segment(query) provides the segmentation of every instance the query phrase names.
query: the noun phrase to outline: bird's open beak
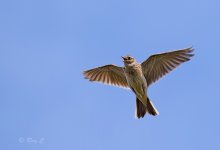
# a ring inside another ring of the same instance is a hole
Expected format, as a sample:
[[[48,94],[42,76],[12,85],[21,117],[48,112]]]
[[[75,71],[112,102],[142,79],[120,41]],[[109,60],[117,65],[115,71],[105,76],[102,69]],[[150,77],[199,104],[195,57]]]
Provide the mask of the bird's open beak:
[[[126,58],[122,56],[121,56],[124,61]]]

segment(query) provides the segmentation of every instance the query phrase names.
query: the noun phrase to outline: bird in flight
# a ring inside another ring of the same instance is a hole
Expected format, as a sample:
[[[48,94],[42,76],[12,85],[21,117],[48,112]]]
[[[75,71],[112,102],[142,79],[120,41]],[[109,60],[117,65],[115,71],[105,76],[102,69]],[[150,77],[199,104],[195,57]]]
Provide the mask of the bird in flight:
[[[189,48],[181,49],[163,53],[151,55],[148,59],[144,61],[140,64],[136,61],[134,57],[130,56],[123,56],[122,58],[124,63],[124,67],[120,67],[112,64],[99,67],[88,70],[83,72],[85,78],[91,81],[95,81],[100,82],[111,85],[120,87],[129,88],[133,91],[136,96],[136,118],[143,118],[146,113],[155,116],[159,114],[159,113],[153,104],[150,100],[147,94],[147,89],[151,84],[155,82],[160,78],[168,73],[174,69],[182,63],[190,60],[190,58],[194,55],[192,47]]]

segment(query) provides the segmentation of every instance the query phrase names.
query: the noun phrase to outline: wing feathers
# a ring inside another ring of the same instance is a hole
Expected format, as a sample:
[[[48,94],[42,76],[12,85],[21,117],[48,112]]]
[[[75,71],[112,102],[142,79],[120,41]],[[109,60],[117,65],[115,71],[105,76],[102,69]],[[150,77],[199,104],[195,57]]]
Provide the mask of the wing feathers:
[[[148,86],[149,85],[156,81],[160,78],[174,69],[182,63],[190,60],[190,58],[195,54],[192,54],[193,50],[191,47],[185,49],[168,52],[159,54],[156,54],[151,56],[145,61],[141,64],[142,68],[142,70],[147,81]]]
[[[83,73],[85,78],[91,80],[89,81],[94,81],[101,82],[106,84],[118,86],[128,88],[127,80],[126,79],[123,68],[113,65],[108,65],[104,66],[88,70]]]

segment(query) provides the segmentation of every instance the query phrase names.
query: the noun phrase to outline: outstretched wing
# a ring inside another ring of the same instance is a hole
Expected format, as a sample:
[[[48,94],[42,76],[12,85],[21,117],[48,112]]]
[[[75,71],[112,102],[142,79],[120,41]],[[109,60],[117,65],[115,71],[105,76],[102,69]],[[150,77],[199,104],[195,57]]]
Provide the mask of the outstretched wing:
[[[124,71],[122,67],[120,67],[113,65],[107,65],[105,66],[99,67],[85,71],[84,71],[83,75],[84,73],[85,78],[91,80],[89,81],[94,81],[101,82],[106,84],[118,86],[128,88],[128,84],[125,76]]]
[[[160,78],[174,69],[182,63],[190,60],[190,56],[191,57],[195,54],[192,54],[193,50],[191,46],[190,48],[183,49],[169,52],[158,54],[153,55],[151,56],[145,61],[141,64],[142,68],[142,70],[146,79],[148,85],[149,85],[156,81]]]

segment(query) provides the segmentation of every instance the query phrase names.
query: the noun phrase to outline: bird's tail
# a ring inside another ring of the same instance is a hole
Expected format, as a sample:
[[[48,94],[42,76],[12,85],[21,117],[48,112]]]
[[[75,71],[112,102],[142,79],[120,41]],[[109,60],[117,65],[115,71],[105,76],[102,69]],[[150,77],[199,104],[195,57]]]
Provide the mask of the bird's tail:
[[[136,114],[137,118],[141,118],[141,117],[143,118],[144,117],[146,113],[150,113],[149,114],[154,116],[159,115],[159,113],[156,108],[155,108],[153,104],[149,99],[147,96],[147,106],[145,106],[137,97],[136,100]]]

